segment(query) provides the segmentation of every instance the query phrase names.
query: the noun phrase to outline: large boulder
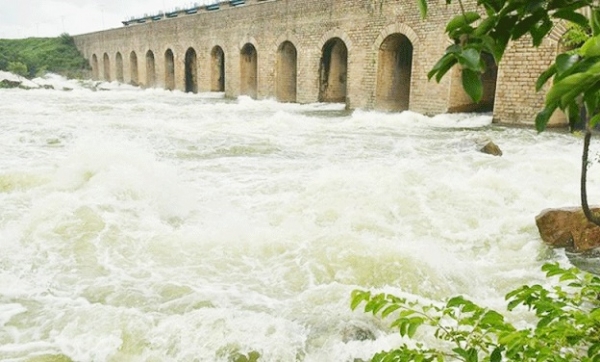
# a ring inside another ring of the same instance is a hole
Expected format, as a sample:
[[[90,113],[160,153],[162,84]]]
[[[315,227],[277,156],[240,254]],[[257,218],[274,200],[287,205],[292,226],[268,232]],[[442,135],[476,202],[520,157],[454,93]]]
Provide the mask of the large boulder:
[[[550,209],[542,211],[536,218],[536,223],[542,240],[547,244],[553,247],[563,247],[578,252],[585,252],[600,247],[600,227],[588,221],[583,212],[582,207],[568,207],[570,208]],[[593,214],[600,214],[600,207],[592,208]]]

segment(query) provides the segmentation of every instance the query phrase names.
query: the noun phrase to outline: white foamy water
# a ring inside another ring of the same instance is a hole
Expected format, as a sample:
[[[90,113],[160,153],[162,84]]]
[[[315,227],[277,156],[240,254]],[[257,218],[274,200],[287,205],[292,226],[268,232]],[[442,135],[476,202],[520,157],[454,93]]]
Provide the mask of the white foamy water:
[[[112,85],[109,91],[0,90],[0,360],[14,361],[228,361],[256,350],[264,361],[354,361],[395,346],[401,339],[382,322],[349,308],[350,292],[357,288],[408,294],[436,301],[461,293],[489,307],[504,307],[504,293],[524,283],[546,282],[539,268],[546,260],[565,259],[542,246],[533,218],[544,208],[577,205],[581,139],[570,134],[493,126],[488,115],[444,115],[431,118],[414,113],[390,114],[362,111],[344,112],[340,105],[298,105],[246,99],[226,100],[215,94],[194,95],[162,91],[142,91]],[[477,152],[487,138],[502,147],[504,157],[494,157]],[[376,339],[354,339],[356,328],[369,331]],[[592,172],[590,183],[598,182],[599,176]],[[592,191],[592,201],[600,196]]]

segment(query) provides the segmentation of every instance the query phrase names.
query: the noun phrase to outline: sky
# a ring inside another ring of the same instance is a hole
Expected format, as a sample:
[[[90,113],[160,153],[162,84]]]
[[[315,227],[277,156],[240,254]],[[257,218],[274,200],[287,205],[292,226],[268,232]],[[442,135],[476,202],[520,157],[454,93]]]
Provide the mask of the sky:
[[[0,0],[0,38],[11,39],[33,37],[54,37],[64,33],[75,35],[102,30],[121,27],[123,20],[164,11],[171,11],[177,7],[184,8],[215,2],[215,0],[79,0]]]

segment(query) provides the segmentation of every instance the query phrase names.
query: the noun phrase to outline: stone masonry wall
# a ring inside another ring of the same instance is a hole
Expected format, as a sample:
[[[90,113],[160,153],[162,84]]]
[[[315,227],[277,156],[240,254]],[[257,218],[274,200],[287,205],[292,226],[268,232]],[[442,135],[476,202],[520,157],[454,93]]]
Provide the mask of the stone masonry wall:
[[[557,52],[557,43],[549,39],[545,39],[540,47],[533,52],[531,46],[531,39],[526,37],[518,41],[510,43],[502,62],[497,79],[496,100],[494,111],[494,118],[496,122],[513,123],[517,121],[522,124],[533,125],[537,114],[543,108],[545,92],[541,91],[536,93],[535,84],[539,75],[548,68],[556,56]]]
[[[447,21],[459,12],[457,5],[447,6],[444,0],[431,0],[428,19],[422,20],[415,0],[247,0],[244,5],[234,7],[222,2],[219,10],[209,11],[201,9],[194,15],[181,14],[176,18],[154,21],[93,33],[75,36],[77,46],[91,63],[94,54],[99,61],[95,73],[101,79],[116,79],[118,70],[116,59],[119,52],[123,60],[123,77],[125,82],[131,82],[130,55],[134,51],[138,59],[139,83],[144,87],[146,80],[146,52],[152,51],[156,60],[156,87],[166,87],[165,53],[170,49],[174,53],[175,69],[175,89],[185,91],[185,53],[191,47],[197,54],[198,91],[205,92],[211,90],[211,52],[216,45],[223,49],[225,58],[225,95],[231,98],[240,95],[241,50],[248,42],[256,48],[258,64],[257,98],[276,97],[277,50],[283,42],[290,41],[297,49],[297,103],[317,102],[319,96],[321,59],[325,43],[334,38],[342,39],[348,51],[347,96],[346,102],[350,108],[372,109],[375,103],[379,48],[387,36],[399,33],[407,37],[413,46],[409,109],[424,114],[436,114],[448,111],[450,95],[459,86],[446,77],[438,84],[427,79],[427,73],[437,61],[450,43],[444,31]],[[532,123],[535,113],[543,103],[543,96],[533,93],[534,75],[555,56],[551,44],[538,52],[525,45],[514,44],[506,54],[507,61],[500,65],[495,104],[495,121],[507,123]],[[104,54],[108,56],[111,74],[104,76]]]

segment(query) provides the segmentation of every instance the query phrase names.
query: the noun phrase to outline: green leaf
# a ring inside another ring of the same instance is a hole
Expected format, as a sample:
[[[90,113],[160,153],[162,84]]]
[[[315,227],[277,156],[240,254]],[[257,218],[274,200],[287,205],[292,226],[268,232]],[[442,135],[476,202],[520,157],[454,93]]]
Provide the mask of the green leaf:
[[[381,299],[379,300],[374,301],[370,302],[373,303],[372,312],[374,315],[378,313],[381,309],[387,305],[387,301],[385,299]]]
[[[586,57],[591,57],[600,56],[600,36],[594,36],[589,39],[582,45],[581,50],[581,54]]]
[[[591,26],[593,36],[595,36],[600,35],[600,10],[596,8],[592,12],[590,19],[590,28]]]
[[[481,65],[481,59],[480,54],[477,50],[472,48],[468,48],[458,55],[458,60],[463,69],[467,68],[477,72],[479,72],[482,70]]]
[[[580,13],[568,8],[559,10],[552,14],[553,18],[563,19],[579,25],[583,27],[587,27],[589,25],[588,20],[585,16]]]
[[[497,24],[490,33],[490,36],[495,39],[496,46],[495,47],[494,57],[498,64],[504,52],[511,37],[511,30],[515,25],[519,18],[514,15],[499,15],[499,19]]]
[[[437,83],[439,83],[441,79],[454,65],[458,63],[457,57],[452,53],[448,53],[442,57],[434,67],[428,74],[428,80],[435,75]]]
[[[590,127],[594,128],[595,127],[600,123],[600,113],[592,117],[589,121]]]
[[[591,358],[599,355],[600,353],[600,343],[596,342],[589,347],[587,354],[589,358]]]
[[[448,22],[445,31],[448,33],[454,32],[454,31],[472,23],[480,19],[480,15],[476,12],[465,12],[464,14],[460,14],[456,16]]]
[[[512,34],[511,38],[514,40],[518,39],[526,33],[531,31],[535,24],[539,22],[544,16],[547,16],[545,12],[542,10],[535,13],[524,19],[516,24],[512,30]]]
[[[428,7],[427,0],[418,0],[418,5],[420,12],[422,18],[425,19],[427,15],[428,9]]]
[[[354,310],[364,301],[369,300],[371,295],[368,291],[355,290],[352,292],[351,305],[351,309]]]
[[[542,20],[541,24],[534,26],[530,31],[531,36],[533,41],[532,42],[534,47],[539,47],[544,39],[553,28],[554,24],[547,15]]]
[[[586,80],[588,79],[588,75],[584,73],[576,73],[565,78],[554,84],[548,92],[546,96],[546,105],[554,104],[555,103],[563,105],[567,104],[569,99],[574,99],[577,94],[581,93],[581,92]],[[564,104],[561,100],[566,96],[569,96],[564,99]]]
[[[542,111],[538,113],[535,120],[536,130],[540,132],[544,131],[550,119],[554,112],[558,107],[556,103],[551,105],[547,105]],[[509,303],[508,309],[511,310],[515,308],[520,302],[514,300]]]
[[[401,308],[401,306],[397,304],[391,304],[391,305],[385,308],[381,314],[382,318],[384,318],[386,317],[393,312]]]
[[[488,33],[496,24],[497,18],[496,16],[490,16],[486,18],[477,26],[477,27],[474,32],[474,35],[479,36],[481,36]]]
[[[567,53],[564,53],[557,56],[555,64],[556,64],[556,71],[558,75],[560,75],[572,69],[574,65],[578,62],[580,58],[579,55],[575,54],[572,55]]]
[[[557,70],[556,66],[554,63],[552,66],[542,73],[541,73],[536,82],[536,91],[540,91],[542,87],[546,84],[548,80],[556,74]]]
[[[479,73],[474,71],[470,69],[462,69],[462,81],[463,87],[466,92],[471,98],[477,104],[481,99],[483,95],[483,85]]]
[[[446,302],[446,307],[449,308],[458,306],[463,305],[467,302],[464,298],[463,296],[457,296],[448,300],[447,304]]]
[[[490,357],[490,362],[501,362],[502,360],[502,348],[500,347],[498,347],[494,349]]]
[[[577,279],[577,277],[574,273],[568,272],[560,276],[559,281],[563,282],[564,281]],[[577,111],[579,108],[580,107],[577,107]]]
[[[581,120],[580,113],[580,109],[579,105],[575,102],[571,102],[568,106],[566,110],[567,119],[569,124],[570,130],[574,130],[577,124],[579,124]],[[571,273],[564,273],[566,274],[562,274],[559,280],[562,282],[564,278],[570,274]],[[570,280],[570,278],[568,279],[564,279],[566,280]]]
[[[560,267],[558,263],[547,263],[542,266],[542,271],[546,272],[546,277],[550,277],[561,274],[565,272],[565,270]]]
[[[470,348],[466,350],[462,348],[458,347],[460,348],[455,348],[451,351],[453,351],[463,358],[466,362],[477,362],[478,360],[477,350],[474,348]]]
[[[540,329],[546,326],[551,322],[553,321],[553,318],[551,317],[544,317],[539,320],[536,326],[536,329]]]
[[[480,322],[480,324],[487,326],[492,326],[498,328],[498,327],[502,328],[504,323],[504,316],[497,312],[492,310],[490,310],[485,313]]]
[[[423,324],[424,320],[423,318],[419,317],[414,317],[409,320],[409,325],[407,331],[407,333],[408,337],[412,338],[415,334],[419,326]]]

